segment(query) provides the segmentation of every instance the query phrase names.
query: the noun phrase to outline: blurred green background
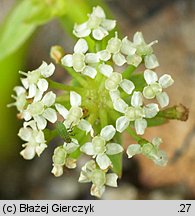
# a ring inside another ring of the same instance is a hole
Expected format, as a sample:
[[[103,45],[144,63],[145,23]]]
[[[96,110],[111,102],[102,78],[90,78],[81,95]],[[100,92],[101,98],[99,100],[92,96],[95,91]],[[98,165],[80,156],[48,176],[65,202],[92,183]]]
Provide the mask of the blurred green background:
[[[13,87],[20,83],[18,70],[27,71],[38,67],[44,59],[48,64],[51,60],[49,56],[50,47],[54,45],[61,45],[67,52],[71,52],[75,39],[71,35],[74,22],[86,21],[87,13],[91,12],[92,6],[101,5],[109,15],[115,17],[123,33],[131,38],[136,31],[143,31],[147,42],[158,39],[160,44],[154,47],[162,67],[158,69],[158,73],[169,73],[174,77],[176,84],[170,89],[171,105],[182,103],[190,108],[190,118],[187,123],[179,122],[172,122],[168,125],[158,127],[147,132],[146,136],[150,138],[153,134],[162,136],[165,141],[164,148],[168,153],[170,158],[170,163],[167,168],[160,169],[140,156],[130,161],[124,160],[124,167],[123,178],[120,182],[118,189],[109,189],[102,199],[194,199],[195,195],[195,159],[195,128],[195,96],[194,92],[195,76],[195,0],[147,0],[104,0],[42,0],[0,0],[0,177],[0,199],[92,199],[88,194],[89,186],[77,184],[78,172],[66,171],[64,177],[56,178],[51,175],[51,159],[53,147],[47,149],[42,156],[31,161],[26,161],[19,155],[22,143],[17,136],[18,131],[22,123],[16,118],[16,108],[7,108],[6,105],[12,102]],[[64,71],[58,67],[54,79],[63,81],[67,78]],[[127,144],[134,142],[126,135],[124,139]],[[162,176],[168,176],[164,182]],[[179,157],[174,160],[179,151]]]

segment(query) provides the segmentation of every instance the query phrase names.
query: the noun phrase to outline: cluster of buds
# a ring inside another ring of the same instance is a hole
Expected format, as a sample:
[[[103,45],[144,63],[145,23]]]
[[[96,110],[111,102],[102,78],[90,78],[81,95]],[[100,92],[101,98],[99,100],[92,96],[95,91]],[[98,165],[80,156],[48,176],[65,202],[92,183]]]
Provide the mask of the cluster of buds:
[[[105,185],[116,187],[118,178],[121,171],[116,169],[120,161],[116,158],[126,150],[129,159],[137,154],[142,154],[153,161],[156,165],[164,166],[168,163],[166,153],[160,150],[159,146],[162,141],[158,136],[150,142],[142,138],[148,125],[149,120],[154,120],[160,111],[169,104],[169,99],[168,94],[163,90],[173,84],[173,80],[170,75],[166,74],[162,75],[158,80],[158,74],[154,71],[159,65],[157,58],[153,52],[152,46],[158,42],[156,41],[147,44],[144,39],[142,33],[138,32],[134,34],[132,41],[126,37],[120,39],[117,32],[114,31],[116,24],[115,20],[106,19],[105,13],[101,7],[98,6],[93,8],[88,20],[84,23],[75,25],[73,33],[78,39],[73,50],[73,54],[59,55],[61,48],[56,46],[52,50],[51,56],[57,57],[56,62],[60,63],[72,77],[71,83],[67,85],[55,82],[50,79],[54,72],[55,68],[54,64],[48,64],[44,62],[38,69],[26,73],[19,72],[26,77],[21,79],[22,85],[14,88],[16,95],[12,97],[17,100],[9,106],[15,105],[19,112],[18,116],[25,121],[18,134],[21,139],[25,141],[21,155],[28,160],[34,158],[37,153],[39,157],[53,137],[59,136],[63,143],[59,144],[54,151],[53,158],[53,166],[52,173],[57,177],[62,175],[65,167],[72,169],[77,167],[77,161],[81,154],[88,155],[89,160],[82,168],[79,180],[80,183],[92,182],[91,194],[97,197],[101,197],[105,189]],[[126,131],[136,140],[137,144],[130,144],[126,149],[119,140],[121,134]],[[144,71],[138,71],[138,73],[133,73],[141,64],[145,67]],[[52,125],[46,130],[48,121]],[[55,135],[47,138],[48,133]],[[58,90],[64,90],[60,96]],[[54,53],[59,51],[58,56]]]

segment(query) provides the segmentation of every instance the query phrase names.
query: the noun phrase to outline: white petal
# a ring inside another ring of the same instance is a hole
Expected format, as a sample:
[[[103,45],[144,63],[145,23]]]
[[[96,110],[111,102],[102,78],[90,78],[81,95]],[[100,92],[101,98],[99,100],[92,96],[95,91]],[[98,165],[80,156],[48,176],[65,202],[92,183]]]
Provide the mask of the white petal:
[[[89,155],[94,155],[95,153],[93,146],[94,145],[90,142],[89,142],[85,143],[85,144],[81,146],[80,150],[86,154]]]
[[[161,88],[166,88],[170,86],[174,83],[174,81],[170,75],[166,74],[164,74],[164,75],[160,77],[159,82],[159,84],[163,87]]]
[[[96,161],[100,168],[101,169],[103,170],[108,168],[108,167],[112,165],[112,163],[108,156],[105,154],[101,155],[99,155],[96,157]]]
[[[81,96],[77,93],[73,91],[71,91],[70,94],[70,103],[72,107],[74,106],[78,106],[77,107],[81,105]]]
[[[91,15],[94,16],[101,18],[105,19],[103,18],[105,18],[105,13],[102,7],[98,6],[94,7],[93,6],[93,11]]]
[[[78,141],[75,139],[71,139],[73,140],[69,143],[65,143],[64,145],[64,149],[65,148],[68,154],[75,152],[79,147]]]
[[[127,64],[132,65],[135,67],[138,67],[139,65],[142,61],[142,57],[138,56],[140,55],[135,54],[133,55],[128,55],[127,58]]]
[[[53,176],[60,177],[63,173],[63,166],[59,165],[55,165],[52,170],[51,173],[55,175]]]
[[[46,128],[47,122],[45,118],[41,116],[35,116],[34,119],[37,123],[37,126],[39,130],[42,130]]]
[[[68,157],[67,159],[66,157],[66,161],[65,166],[70,169],[75,169],[77,166],[76,161],[77,163],[77,160],[73,158]]]
[[[158,76],[157,75],[154,71],[147,69],[144,71],[144,78],[146,81],[148,85],[154,83],[158,80]]]
[[[134,83],[132,81],[125,79],[124,79],[120,82],[120,86],[127,94],[131,94],[132,92],[135,88]]]
[[[150,69],[154,69],[158,67],[159,65],[159,63],[156,56],[153,54],[149,55],[146,55],[144,59],[146,68]]]
[[[107,141],[111,140],[114,136],[116,132],[116,130],[112,125],[108,125],[106,126],[101,130],[100,135],[101,136]]]
[[[33,133],[32,129],[28,128],[21,128],[19,131],[18,135],[22,140],[26,141],[30,141],[32,136],[32,131]]]
[[[69,112],[68,111],[63,105],[59,104],[55,104],[55,106],[57,110],[60,114],[61,115],[62,115],[64,119],[66,119]]]
[[[116,99],[120,98],[120,91],[118,90],[114,91],[109,91],[109,94],[112,101],[113,103]]]
[[[92,135],[93,133],[92,125],[86,120],[84,119],[80,119],[82,120],[80,121],[78,126],[77,127],[82,130],[87,132],[86,133],[87,135],[90,131]]]
[[[55,123],[57,120],[57,114],[55,110],[51,108],[48,108],[44,111],[43,116],[45,118],[50,122]]]
[[[120,145],[116,143],[109,143],[106,145],[107,151],[106,149],[106,154],[111,155],[113,155],[121,153],[123,151],[123,147]]]
[[[76,37],[81,38],[88,36],[91,32],[91,31],[87,26],[87,22],[81,24],[80,25],[76,24],[75,24],[74,28],[73,33]]]
[[[115,37],[111,38],[108,42],[106,49],[107,51],[114,54],[115,53],[121,52],[120,51],[121,45],[121,41],[118,37],[117,31],[115,34]]]
[[[132,158],[134,155],[139,154],[143,151],[141,151],[141,146],[138,144],[133,144],[129,145],[126,152],[128,156],[128,158]]]
[[[169,97],[167,93],[165,92],[163,92],[161,93],[156,96],[157,100],[159,103],[161,107],[162,108],[166,107],[169,103]]]
[[[35,150],[38,156],[40,156],[43,152],[45,149],[46,147],[47,149],[47,145],[46,144],[42,144],[38,146],[37,146]]]
[[[145,40],[144,40],[142,32],[136,32],[134,35],[133,39],[133,43],[136,45],[139,45],[144,43],[145,45]]]
[[[97,187],[97,186],[93,184],[91,188],[90,193],[92,196],[97,196],[95,197],[101,198],[101,197],[103,194],[105,190],[105,186],[99,187]]]
[[[108,31],[110,31],[115,28],[116,24],[116,21],[115,20],[105,19],[104,19],[101,24],[102,27]]]
[[[74,48],[74,52],[77,53],[86,53],[88,49],[88,45],[86,40],[84,39],[79,39],[75,45]]]
[[[154,137],[152,140],[152,144],[157,148],[159,148],[160,144],[164,143],[163,142],[163,140],[159,137]]]
[[[61,62],[64,66],[71,67],[73,66],[73,56],[70,54],[68,54],[64,56],[61,60]]]
[[[152,104],[149,104],[144,107],[145,115],[146,118],[152,118],[156,116],[159,111],[158,105],[154,103],[150,103]]]
[[[39,143],[45,143],[45,140],[43,131],[38,131],[36,134],[35,136],[34,134],[36,142]]]
[[[82,72],[84,69],[86,65],[85,62],[85,55],[81,53],[74,53],[73,56],[73,67],[76,72]]]
[[[17,97],[18,96],[22,94],[25,94],[26,92],[25,88],[24,88],[21,86],[15,86],[17,87],[13,87],[15,88],[13,89],[16,93]]]
[[[23,85],[25,88],[26,89],[30,88],[29,87],[29,83],[27,78],[21,78],[21,81]]]
[[[36,84],[30,84],[29,87],[29,93],[27,97],[28,98],[33,98],[36,94],[37,89],[35,85]]]
[[[136,51],[136,49],[133,45],[133,43],[128,40],[126,36],[122,41],[121,52],[124,54],[129,56],[130,55],[134,55]]]
[[[116,111],[123,113],[125,113],[126,109],[127,109],[128,105],[125,101],[120,98],[118,98],[114,101],[113,102],[113,106]]]
[[[121,116],[123,117],[119,117],[116,121],[116,130],[121,133],[122,132],[127,128],[130,122],[125,116]]]
[[[110,186],[111,187],[117,187],[117,181],[118,177],[117,174],[113,173],[110,173],[106,175],[106,185]]]
[[[89,64],[92,64],[100,62],[99,61],[99,57],[97,53],[87,53],[85,56],[85,62]]]
[[[113,55],[113,59],[114,63],[118,66],[121,66],[125,64],[126,63],[126,59],[121,53],[117,53]]]
[[[84,75],[88,76],[93,79],[95,78],[97,73],[96,69],[90,66],[86,66],[82,72]]]
[[[40,91],[44,92],[47,91],[48,87],[48,83],[46,79],[39,79],[38,83],[37,84],[38,87]]]
[[[101,40],[108,35],[108,32],[103,28],[99,27],[99,28],[93,30],[92,32],[93,38],[97,40]]]
[[[143,105],[143,98],[141,92],[135,91],[132,96],[131,101],[131,105],[135,107],[139,107]]]
[[[135,129],[137,134],[139,135],[143,135],[145,131],[145,130],[147,127],[147,121],[144,119],[136,119],[135,122]]]
[[[111,57],[110,51],[109,53],[107,50],[101,50],[103,51],[99,51],[98,54],[99,58],[103,61],[108,61]]]
[[[28,145],[27,145],[24,150],[23,149],[20,153],[20,155],[22,155],[24,159],[29,160],[33,159],[35,155],[35,150],[34,146]]]
[[[37,102],[41,100],[43,96],[43,94],[44,92],[38,89],[37,88],[36,94],[34,98],[33,102]]]
[[[29,121],[32,117],[29,111],[28,110],[24,110],[23,115],[25,121]]]
[[[51,91],[46,94],[45,95],[42,100],[43,104],[48,107],[52,106],[55,102],[56,98],[56,94],[55,94]]]
[[[55,71],[55,67],[53,63],[50,63],[48,66],[46,62],[46,65],[44,61],[42,64],[38,69],[43,77],[47,78],[53,75],[54,71]]]
[[[113,71],[113,70],[112,66],[111,66],[107,64],[101,64],[100,66],[99,64],[99,68],[100,74],[101,72],[104,76],[109,77],[110,77]]]

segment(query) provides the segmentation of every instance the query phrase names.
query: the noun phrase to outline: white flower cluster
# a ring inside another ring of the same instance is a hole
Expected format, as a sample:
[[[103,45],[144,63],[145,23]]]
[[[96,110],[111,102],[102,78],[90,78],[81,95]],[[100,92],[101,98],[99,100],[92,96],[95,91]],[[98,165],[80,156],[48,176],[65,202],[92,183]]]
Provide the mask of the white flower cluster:
[[[64,166],[71,169],[76,168],[77,157],[73,154],[78,151],[90,156],[95,160],[88,161],[82,168],[78,182],[92,182],[91,194],[100,198],[105,189],[105,185],[117,187],[117,174],[108,172],[114,165],[111,158],[124,151],[123,146],[116,141],[116,133],[121,133],[129,128],[134,127],[136,136],[144,135],[146,129],[148,125],[148,120],[155,117],[162,108],[166,107],[169,103],[169,99],[168,94],[163,90],[173,84],[173,80],[170,75],[164,74],[158,80],[158,76],[154,69],[159,66],[157,59],[153,52],[152,45],[158,42],[146,43],[141,32],[135,33],[131,42],[126,36],[121,40],[116,32],[114,37],[107,38],[107,43],[99,47],[94,46],[94,51],[92,51],[88,39],[99,44],[105,37],[109,36],[109,32],[115,28],[116,21],[107,19],[102,8],[98,6],[93,8],[88,20],[84,23],[75,25],[73,32],[78,39],[75,45],[73,54],[68,54],[61,58],[61,62],[63,66],[72,68],[74,73],[89,83],[81,92],[70,91],[70,106],[63,103],[56,103],[56,95],[53,91],[48,91],[48,78],[54,73],[55,67],[52,63],[49,65],[44,62],[38,69],[31,71],[27,73],[19,72],[27,77],[21,79],[23,86],[15,87],[16,96],[12,97],[17,101],[10,105],[15,105],[19,112],[19,117],[25,120],[24,126],[20,130],[18,135],[26,142],[24,145],[25,149],[21,151],[21,155],[26,159],[32,159],[36,154],[39,156],[47,146],[44,133],[48,121],[52,123],[56,123],[58,119],[58,113],[62,120],[63,127],[58,129],[64,144],[55,148],[53,156],[53,166],[52,173],[57,177],[62,175]],[[157,164],[163,166],[167,164],[167,157],[165,153],[159,149],[159,145],[163,141],[159,138],[155,138],[150,142],[129,145],[126,152],[129,158],[137,154],[143,154]],[[146,66],[142,77],[144,81],[141,87],[133,80],[131,76],[117,71],[119,66],[127,67],[126,72],[130,67],[136,69],[142,63]],[[89,117],[84,115],[83,107],[88,108],[90,112],[95,112],[99,109],[107,109],[108,114],[111,108],[116,115],[112,117],[112,121],[107,120],[102,124],[100,116],[94,121],[90,121],[90,117],[97,113],[89,113]],[[69,133],[69,129],[75,128],[86,132],[87,142],[82,143]],[[94,101],[88,106],[88,101]],[[88,88],[92,90],[90,94]],[[113,117],[115,121],[113,125]],[[153,100],[156,99],[158,103]]]

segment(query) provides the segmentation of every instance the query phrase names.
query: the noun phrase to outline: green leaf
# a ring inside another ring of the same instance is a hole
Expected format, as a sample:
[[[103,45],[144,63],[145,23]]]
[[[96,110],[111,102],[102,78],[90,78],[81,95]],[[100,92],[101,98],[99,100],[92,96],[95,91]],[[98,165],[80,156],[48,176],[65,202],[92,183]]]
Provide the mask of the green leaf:
[[[45,0],[41,0],[43,1],[37,0],[31,0],[32,2],[32,6],[31,13],[28,18],[27,16],[26,22],[38,25],[46,23],[46,22],[54,17],[56,17],[64,15],[67,11],[67,0],[49,0],[51,1]]]
[[[1,49],[0,56],[0,60],[1,60],[7,56],[12,53],[22,45],[30,36],[34,32],[35,28],[35,25],[26,23],[25,20],[29,15],[29,11],[30,12],[32,8],[31,1],[24,1],[18,5],[17,6],[10,14],[7,18],[3,26],[1,26],[0,31],[0,51]]]
[[[52,1],[45,0],[41,1],[35,0],[24,0],[14,8],[6,19],[4,23],[0,28],[0,60],[4,59],[7,56],[11,54],[15,51],[20,48],[23,43],[32,35],[38,25],[43,24],[47,22],[56,16],[62,16],[66,11],[66,0],[55,0],[57,1],[51,0]]]

